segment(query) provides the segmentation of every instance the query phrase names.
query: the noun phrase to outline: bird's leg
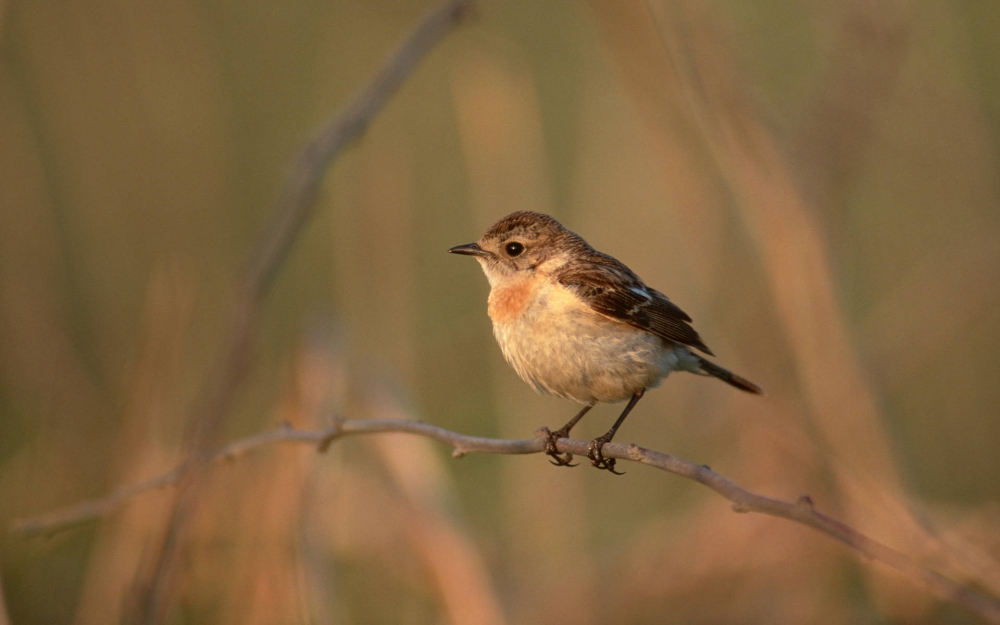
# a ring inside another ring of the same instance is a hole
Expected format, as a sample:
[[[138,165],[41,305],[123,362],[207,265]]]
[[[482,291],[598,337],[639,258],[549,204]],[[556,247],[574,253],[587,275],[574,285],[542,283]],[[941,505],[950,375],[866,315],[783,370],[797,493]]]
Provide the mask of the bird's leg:
[[[591,441],[588,448],[588,455],[594,467],[607,470],[615,474],[620,475],[624,473],[615,471],[616,460],[613,458],[604,458],[601,451],[604,444],[610,442],[613,438],[617,430],[634,407],[644,394],[645,388],[634,394],[629,402],[623,411],[609,431],[603,435]]]
[[[560,438],[567,438],[571,430],[576,424],[597,402],[592,402],[584,407],[568,422],[561,428],[555,432],[551,432],[544,428],[547,433],[545,448],[545,453],[553,459],[549,461],[556,466],[577,466],[571,463],[573,457],[570,453],[560,454],[556,448],[556,441]]]

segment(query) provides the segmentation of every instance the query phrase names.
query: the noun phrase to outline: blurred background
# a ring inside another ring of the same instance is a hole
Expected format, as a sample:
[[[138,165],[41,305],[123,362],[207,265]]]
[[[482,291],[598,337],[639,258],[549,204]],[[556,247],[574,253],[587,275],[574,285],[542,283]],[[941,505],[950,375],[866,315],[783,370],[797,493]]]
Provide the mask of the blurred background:
[[[445,254],[514,209],[549,212],[598,248],[619,258],[687,311],[721,363],[765,387],[766,397],[752,397],[707,378],[678,375],[647,395],[616,438],[705,463],[751,490],[790,501],[807,492],[819,508],[960,582],[1000,595],[1000,3],[944,0],[553,2],[483,0],[472,16],[429,55],[367,132],[329,171],[315,213],[265,301],[247,378],[222,426],[226,442],[289,423],[301,428],[324,427],[334,413],[351,418],[413,418],[472,435],[526,438],[542,425],[558,427],[578,409],[570,402],[535,395],[504,363],[486,316],[487,283],[475,262]],[[170,469],[184,457],[186,417],[200,388],[219,366],[238,270],[262,229],[297,152],[432,6],[430,2],[68,2],[0,0],[0,527],[0,587],[11,623],[106,623],[127,620],[143,572],[155,559],[172,504],[172,489],[144,494],[105,518],[43,539],[7,532],[12,521],[95,497]],[[976,619],[812,530],[770,517],[734,514],[724,500],[695,483],[636,464],[621,478],[588,468],[555,469],[542,456],[450,456],[450,448],[410,435],[339,440],[325,456],[306,446],[270,446],[214,469],[194,513],[164,612],[171,623],[973,623]],[[601,406],[573,434],[589,439],[607,430],[621,406]]]

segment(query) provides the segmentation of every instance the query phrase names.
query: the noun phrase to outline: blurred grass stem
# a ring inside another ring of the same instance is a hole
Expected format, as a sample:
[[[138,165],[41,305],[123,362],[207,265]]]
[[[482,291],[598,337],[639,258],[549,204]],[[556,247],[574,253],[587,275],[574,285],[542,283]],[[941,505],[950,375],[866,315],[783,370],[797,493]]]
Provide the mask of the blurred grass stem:
[[[262,301],[282,264],[314,211],[315,198],[329,164],[354,140],[358,138],[427,53],[455,26],[471,5],[468,0],[449,0],[430,13],[389,57],[369,83],[363,87],[345,107],[330,118],[301,153],[281,192],[269,222],[249,256],[239,281],[222,358],[215,375],[206,381],[189,417],[191,432],[189,457],[176,477],[179,487],[166,536],[150,568],[138,576],[136,611],[131,617],[132,622],[155,623],[163,621],[169,601],[174,565],[189,514],[193,511],[200,490],[199,467],[212,457],[203,451],[215,445],[220,426],[248,369],[248,356]]]

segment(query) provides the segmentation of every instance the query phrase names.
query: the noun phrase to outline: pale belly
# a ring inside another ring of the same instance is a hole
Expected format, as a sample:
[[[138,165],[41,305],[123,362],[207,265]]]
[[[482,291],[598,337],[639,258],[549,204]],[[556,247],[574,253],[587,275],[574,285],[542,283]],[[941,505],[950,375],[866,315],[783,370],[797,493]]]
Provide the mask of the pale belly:
[[[521,378],[540,392],[549,393],[582,403],[623,401],[642,389],[654,387],[672,370],[690,370],[696,367],[695,358],[686,348],[594,312],[562,286],[549,284],[534,292],[526,304],[513,314],[501,314],[491,295],[491,313],[495,336],[505,357]]]

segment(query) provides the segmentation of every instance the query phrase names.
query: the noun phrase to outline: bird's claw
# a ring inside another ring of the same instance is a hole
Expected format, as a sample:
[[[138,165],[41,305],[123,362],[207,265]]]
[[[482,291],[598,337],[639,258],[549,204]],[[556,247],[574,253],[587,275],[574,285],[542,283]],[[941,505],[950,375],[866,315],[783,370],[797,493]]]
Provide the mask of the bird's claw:
[[[605,458],[602,453],[602,446],[609,441],[606,435],[597,438],[591,441],[588,447],[588,458],[590,458],[592,465],[597,468],[603,470],[607,470],[616,475],[622,475],[626,472],[619,472],[615,470],[616,459],[612,458]]]
[[[563,454],[557,451],[556,443],[559,438],[565,438],[569,433],[563,430],[552,432],[546,428],[542,428],[546,438],[544,450],[546,454],[550,457],[550,463],[556,466],[565,466],[570,467],[577,466],[578,463],[572,463],[573,455],[568,452]]]
[[[562,466],[573,467],[578,466],[579,463],[572,463],[573,455],[566,452],[565,457],[558,455],[553,456],[549,461],[551,465],[558,466]]]

